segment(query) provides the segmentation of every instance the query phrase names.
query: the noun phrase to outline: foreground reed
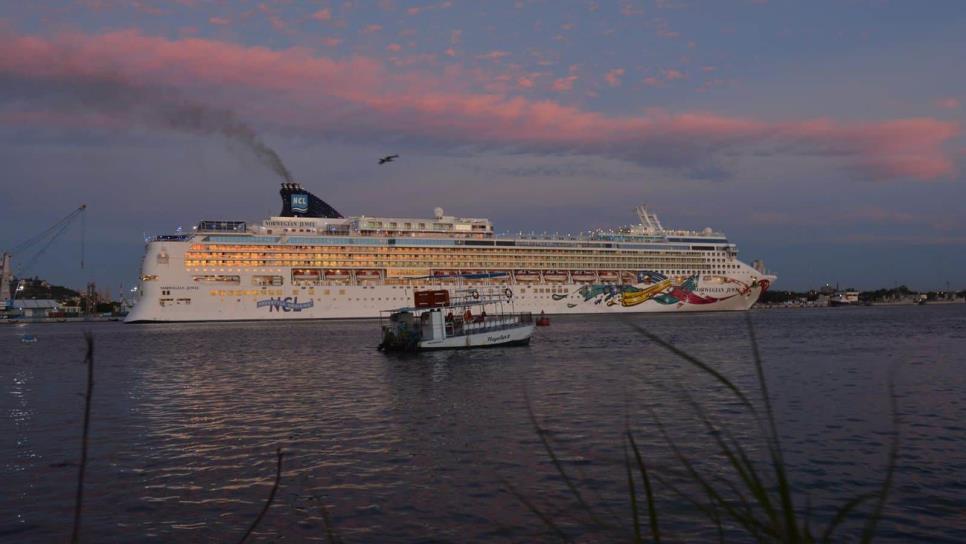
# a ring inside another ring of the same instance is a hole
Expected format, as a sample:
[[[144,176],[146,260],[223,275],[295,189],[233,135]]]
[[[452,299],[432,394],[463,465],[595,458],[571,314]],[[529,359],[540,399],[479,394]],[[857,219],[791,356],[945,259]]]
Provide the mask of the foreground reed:
[[[713,441],[713,448],[726,462],[730,475],[707,475],[675,443],[660,420],[652,415],[655,425],[678,465],[674,470],[683,473],[689,490],[648,466],[628,423],[624,432],[624,470],[627,483],[627,506],[631,518],[630,523],[615,514],[602,515],[586,501],[576,480],[565,468],[533,412],[529,397],[526,401],[531,423],[544,449],[574,504],[585,515],[575,531],[605,533],[614,541],[662,542],[661,511],[655,500],[655,482],[689,504],[704,516],[710,526],[716,529],[719,541],[725,541],[726,535],[761,542],[811,543],[833,541],[846,520],[863,520],[860,542],[872,541],[891,488],[899,444],[896,399],[891,381],[889,387],[893,428],[885,479],[876,491],[859,494],[845,501],[821,530],[812,526],[808,503],[803,510],[796,505],[769,395],[757,339],[750,315],[746,315],[747,324],[757,382],[761,398],[761,407],[756,406],[747,393],[710,365],[633,322],[627,323],[645,338],[711,378],[734,398],[751,417],[765,446],[766,461],[755,463],[745,446],[726,427],[717,425],[700,404],[688,396],[687,403]],[[512,484],[504,481],[504,487],[544,524],[549,534],[564,542],[576,540],[579,536],[569,533],[560,520],[546,510],[539,508]],[[863,514],[858,512],[868,505],[870,509]]]

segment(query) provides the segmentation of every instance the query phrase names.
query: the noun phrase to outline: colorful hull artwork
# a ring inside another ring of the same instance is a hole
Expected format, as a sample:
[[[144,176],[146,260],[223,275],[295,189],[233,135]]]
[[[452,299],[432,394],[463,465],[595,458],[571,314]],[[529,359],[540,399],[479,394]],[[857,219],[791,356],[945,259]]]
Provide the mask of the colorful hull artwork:
[[[697,294],[699,275],[692,275],[678,285],[674,285],[670,279],[660,273],[649,271],[642,271],[637,274],[638,285],[591,284],[582,286],[575,291],[582,296],[584,302],[591,302],[596,305],[603,304],[609,306],[620,305],[624,307],[633,307],[652,300],[661,305],[680,305],[689,304],[700,305],[711,304],[745,294],[758,285],[748,285],[738,280],[729,278],[725,282],[736,284],[737,290],[723,297]],[[553,300],[561,300],[569,296],[564,294],[553,294]],[[761,281],[762,290],[767,289],[767,282]]]

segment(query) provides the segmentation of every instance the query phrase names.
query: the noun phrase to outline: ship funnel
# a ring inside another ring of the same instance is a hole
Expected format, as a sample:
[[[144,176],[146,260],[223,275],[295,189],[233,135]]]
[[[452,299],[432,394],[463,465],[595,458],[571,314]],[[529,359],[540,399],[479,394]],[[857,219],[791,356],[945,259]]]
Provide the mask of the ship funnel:
[[[280,217],[342,218],[341,214],[327,203],[303,188],[299,183],[282,183],[280,193],[283,205]]]

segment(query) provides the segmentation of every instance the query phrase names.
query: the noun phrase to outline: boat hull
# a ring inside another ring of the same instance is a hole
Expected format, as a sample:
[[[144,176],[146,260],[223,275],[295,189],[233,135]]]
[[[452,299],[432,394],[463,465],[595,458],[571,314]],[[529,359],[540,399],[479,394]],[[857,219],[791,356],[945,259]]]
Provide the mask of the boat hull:
[[[282,320],[303,320],[365,318],[377,318],[380,311],[413,303],[414,291],[430,288],[449,290],[452,297],[463,287],[454,285],[410,286],[383,285],[361,286],[332,286],[268,288],[253,294],[248,289],[239,294],[227,293],[223,290],[204,290],[190,285],[181,287],[164,285],[166,291],[180,294],[171,301],[162,305],[147,292],[124,320],[129,323],[158,322]],[[733,311],[748,310],[758,299],[762,291],[762,284],[744,285],[739,282],[724,287],[717,283],[705,286],[699,282],[696,289],[688,293],[676,292],[673,286],[592,284],[576,285],[546,284],[475,286],[482,294],[498,294],[510,290],[515,311],[550,315],[573,314],[610,314]]]
[[[513,327],[462,335],[435,340],[420,341],[417,349],[424,350],[463,349],[472,348],[500,347],[525,345],[529,343],[535,326],[531,324]]]

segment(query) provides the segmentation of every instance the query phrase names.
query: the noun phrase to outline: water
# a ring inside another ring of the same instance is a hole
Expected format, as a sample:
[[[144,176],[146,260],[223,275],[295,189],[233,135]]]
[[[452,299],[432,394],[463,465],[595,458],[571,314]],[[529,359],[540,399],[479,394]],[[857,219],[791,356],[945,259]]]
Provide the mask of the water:
[[[756,459],[765,452],[751,419],[716,382],[634,332],[619,317],[557,317],[526,347],[392,357],[374,351],[379,335],[375,322],[192,324],[127,326],[116,323],[0,327],[0,452],[4,472],[0,489],[0,541],[33,542],[64,541],[70,533],[80,440],[85,372],[83,330],[90,328],[96,341],[95,387],[82,538],[89,542],[236,542],[254,519],[273,485],[276,446],[285,452],[279,493],[256,533],[259,541],[327,541],[323,508],[339,537],[348,542],[491,542],[552,540],[541,521],[507,490],[511,486],[576,538],[609,542],[631,533],[622,433],[628,423],[656,475],[687,487],[657,422],[662,423],[677,446],[707,475],[733,476],[698,419],[689,398],[739,438]],[[901,439],[894,484],[878,533],[881,541],[962,542],[966,533],[966,305],[757,311],[752,313],[799,508],[808,503],[813,526],[822,527],[847,499],[881,485],[893,426],[887,383],[894,381]],[[632,320],[700,357],[759,398],[743,314],[639,316]],[[717,538],[712,522],[657,483],[662,527],[671,540],[688,541]],[[592,510],[617,529],[595,531],[556,472],[528,416],[528,400],[537,421]],[[853,519],[840,537],[854,538],[862,523]],[[37,344],[21,344],[19,334],[37,334]],[[729,539],[748,540],[731,529]]]

